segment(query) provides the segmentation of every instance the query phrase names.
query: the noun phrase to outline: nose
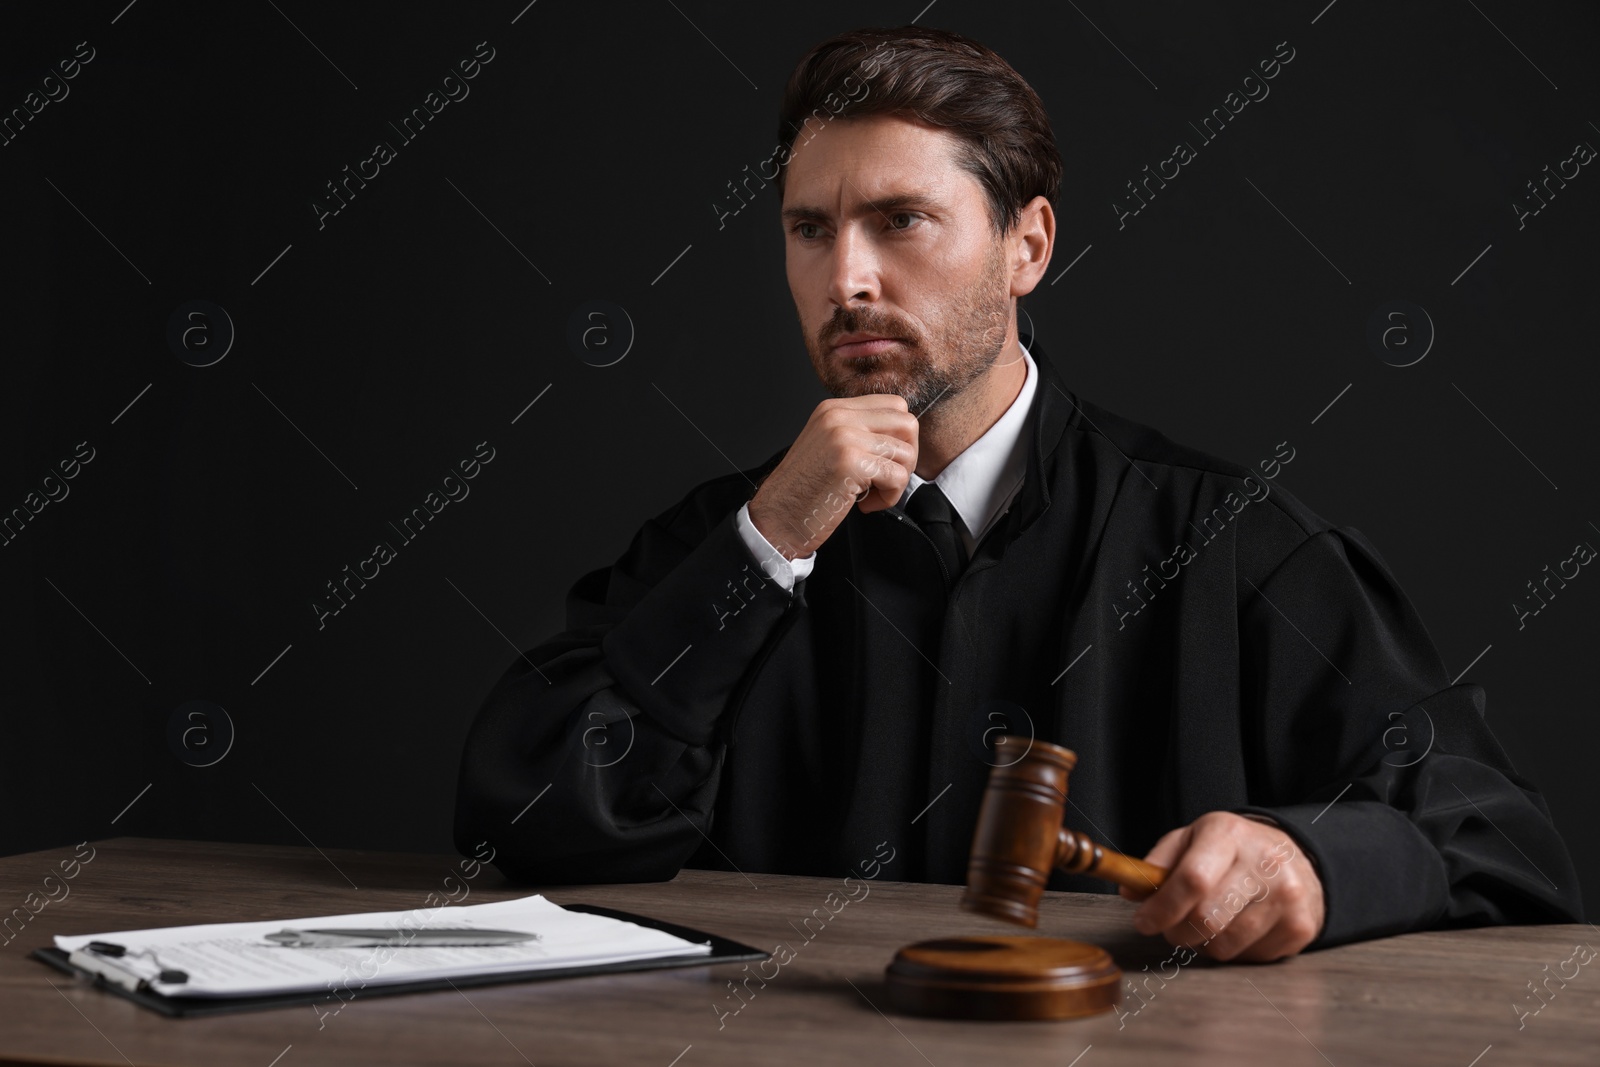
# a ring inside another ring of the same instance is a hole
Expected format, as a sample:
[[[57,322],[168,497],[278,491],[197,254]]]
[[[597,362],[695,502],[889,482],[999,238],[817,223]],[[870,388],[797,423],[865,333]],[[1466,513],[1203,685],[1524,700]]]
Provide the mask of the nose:
[[[835,304],[847,307],[858,302],[875,302],[880,296],[878,257],[870,239],[856,227],[848,224],[841,227],[833,242],[830,265],[829,298]]]

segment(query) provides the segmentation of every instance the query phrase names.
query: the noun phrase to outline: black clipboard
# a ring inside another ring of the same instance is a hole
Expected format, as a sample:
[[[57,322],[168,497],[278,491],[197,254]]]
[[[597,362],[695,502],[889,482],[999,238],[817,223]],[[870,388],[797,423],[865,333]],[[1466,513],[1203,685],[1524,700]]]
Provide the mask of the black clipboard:
[[[697,943],[709,942],[713,948],[709,955],[679,956],[518,972],[509,972],[364,986],[350,989],[348,1000],[325,990],[226,998],[165,996],[145,989],[131,990],[94,975],[69,962],[67,953],[55,947],[34,949],[29,956],[69,974],[89,979],[98,987],[169,1017],[194,1017],[326,1003],[332,1012],[355,999],[466,987],[582,976],[766,960],[771,954],[734,941],[694,929],[597,905],[563,904],[565,910],[601,915],[654,929]]]

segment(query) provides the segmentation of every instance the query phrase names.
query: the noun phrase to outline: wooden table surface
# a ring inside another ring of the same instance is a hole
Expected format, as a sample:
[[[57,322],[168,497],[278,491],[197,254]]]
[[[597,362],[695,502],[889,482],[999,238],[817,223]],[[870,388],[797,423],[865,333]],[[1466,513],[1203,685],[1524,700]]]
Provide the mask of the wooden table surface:
[[[0,858],[0,914],[12,914],[0,952],[0,1063],[300,1067],[316,1064],[637,1064],[646,1067],[700,1067],[707,1064],[932,1065],[1035,1063],[1071,1067],[1165,1064],[1445,1064],[1454,1067],[1600,1063],[1600,962],[1573,964],[1575,946],[1600,945],[1600,932],[1590,925],[1511,927],[1415,934],[1327,950],[1271,965],[1167,964],[1170,947],[1131,931],[1131,905],[1114,896],[1047,893],[1038,933],[1101,943],[1141,986],[1142,998],[1126,990],[1120,1012],[1064,1022],[978,1023],[889,1015],[882,973],[897,946],[932,937],[1018,931],[957,909],[961,887],[875,882],[806,935],[801,922],[844,885],[831,879],[687,871],[671,882],[550,889],[554,902],[604,904],[722,934],[769,951],[786,942],[793,957],[745,1001],[733,1000],[726,983],[746,973],[730,965],[373,997],[359,995],[334,1016],[305,1006],[204,1018],[170,1019],[88,986],[26,956],[54,935],[197,923],[427,907],[430,892],[471,904],[525,895],[536,889],[509,885],[489,866],[465,880],[455,856],[120,838],[93,843],[93,858],[62,883],[57,864],[75,853],[72,847]],[[43,879],[53,873],[52,900],[38,911]]]

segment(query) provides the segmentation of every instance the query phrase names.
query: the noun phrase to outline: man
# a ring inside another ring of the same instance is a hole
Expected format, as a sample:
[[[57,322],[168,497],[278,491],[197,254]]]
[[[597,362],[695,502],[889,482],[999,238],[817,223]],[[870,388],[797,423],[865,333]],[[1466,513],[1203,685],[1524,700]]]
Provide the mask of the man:
[[[1142,851],[1171,874],[1135,913],[1135,927],[1219,959],[1274,960],[1313,947],[1438,925],[1577,919],[1576,874],[1540,795],[1516,773],[1484,724],[1481,688],[1450,684],[1419,618],[1374,550],[1357,531],[1332,527],[1271,481],[1294,454],[1286,441],[1255,469],[1215,460],[1074,396],[1040,345],[1017,331],[1016,302],[1043,279],[1052,254],[1061,163],[1039,98],[998,55],[958,35],[909,27],[848,33],[813,48],[792,75],[783,100],[779,173],[787,275],[811,361],[828,392],[793,442],[756,468],[708,481],[643,526],[617,564],[584,575],[570,590],[567,629],[519,658],[487,698],[463,753],[456,825],[458,845],[491,838],[506,874],[542,884],[667,879],[685,865],[838,876],[876,855],[890,879],[962,882],[979,801],[1002,733],[1032,735],[1078,751],[1066,821],[1112,847]],[[1106,889],[1089,878],[1055,875],[1052,888]]]

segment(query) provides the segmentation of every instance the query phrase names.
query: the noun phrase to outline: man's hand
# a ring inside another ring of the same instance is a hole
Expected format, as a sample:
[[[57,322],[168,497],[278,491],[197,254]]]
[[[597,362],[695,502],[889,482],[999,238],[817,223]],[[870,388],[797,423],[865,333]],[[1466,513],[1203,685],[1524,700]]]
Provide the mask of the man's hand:
[[[896,505],[904,491],[917,462],[919,422],[909,411],[905,399],[897,394],[870,394],[857,397],[831,398],[820,403],[778,466],[764,479],[749,503],[750,520],[762,536],[787,559],[804,558],[825,541],[855,505],[867,513]]]
[[[1163,836],[1144,859],[1170,870],[1163,884],[1135,913],[1134,926],[1140,933],[1163,935],[1169,943],[1197,950],[1217,960],[1271,961],[1295,954],[1317,938],[1325,922],[1323,884],[1305,854],[1282,829],[1231,813],[1211,812]],[[1145,895],[1124,886],[1120,894],[1129,900],[1140,899]]]

